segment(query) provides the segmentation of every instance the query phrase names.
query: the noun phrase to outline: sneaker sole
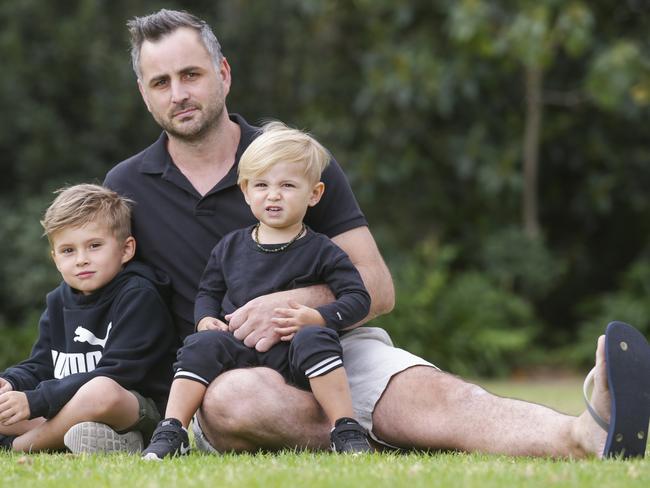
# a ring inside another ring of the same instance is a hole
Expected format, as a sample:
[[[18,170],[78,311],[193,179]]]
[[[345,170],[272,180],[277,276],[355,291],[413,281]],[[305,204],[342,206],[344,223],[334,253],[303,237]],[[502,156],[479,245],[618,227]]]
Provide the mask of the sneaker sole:
[[[143,447],[143,440],[140,432],[130,432],[123,434],[119,434],[105,424],[93,422],[84,422],[75,425],[68,430],[64,437],[64,444],[74,453],[103,453],[122,452],[137,453],[141,451]]]
[[[149,453],[143,456],[142,455],[142,459],[146,461],[151,461],[160,462],[163,460],[154,453]]]

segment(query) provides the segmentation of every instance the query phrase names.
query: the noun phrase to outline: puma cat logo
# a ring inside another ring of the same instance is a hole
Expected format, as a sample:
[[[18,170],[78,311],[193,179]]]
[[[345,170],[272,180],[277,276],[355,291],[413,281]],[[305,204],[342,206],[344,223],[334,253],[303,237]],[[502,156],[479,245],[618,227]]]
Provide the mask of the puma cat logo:
[[[86,342],[92,345],[98,345],[104,348],[109,334],[112,327],[112,322],[109,322],[105,338],[101,339],[96,337],[92,332],[80,326],[75,329],[75,336],[72,341],[79,342]]]

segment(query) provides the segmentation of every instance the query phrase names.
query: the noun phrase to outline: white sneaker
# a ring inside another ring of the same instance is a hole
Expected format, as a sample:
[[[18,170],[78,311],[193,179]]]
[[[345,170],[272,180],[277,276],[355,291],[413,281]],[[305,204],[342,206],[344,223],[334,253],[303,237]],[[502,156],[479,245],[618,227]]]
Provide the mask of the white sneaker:
[[[94,422],[83,422],[73,426],[68,430],[64,436],[64,444],[74,453],[100,453],[123,452],[137,453],[141,451],[143,447],[142,433],[133,431],[122,434],[118,433],[106,424]]]
[[[210,443],[203,432],[198,420],[196,413],[193,417],[191,425],[192,433],[193,431],[194,440],[197,450],[204,453],[215,454],[220,454]]]

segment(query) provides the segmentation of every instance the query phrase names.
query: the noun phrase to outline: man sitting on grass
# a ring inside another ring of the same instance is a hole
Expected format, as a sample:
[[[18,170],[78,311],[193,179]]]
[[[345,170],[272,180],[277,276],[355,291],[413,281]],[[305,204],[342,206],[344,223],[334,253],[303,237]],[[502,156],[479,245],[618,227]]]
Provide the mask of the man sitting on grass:
[[[236,184],[236,171],[241,155],[259,132],[237,113],[229,114],[226,102],[233,80],[229,63],[208,23],[188,13],[163,9],[148,16],[131,19],[132,63],[145,105],[164,132],[152,145],[117,165],[106,175],[106,185],[138,203],[134,209],[134,230],[142,259],[171,276],[174,296],[172,303],[174,319],[182,337],[193,331],[193,309],[199,281],[213,247],[230,231],[256,223]],[[609,443],[620,434],[615,429],[624,406],[648,405],[650,369],[641,338],[618,341],[636,344],[625,351],[639,365],[627,375],[612,374],[625,363],[605,351],[617,348],[611,334],[599,341],[592,399],[593,411],[611,424],[605,432],[588,410],[578,417],[565,415],[540,405],[492,395],[480,387],[434,367],[431,363],[393,346],[389,335],[381,328],[360,326],[340,338],[356,416],[377,443],[406,448],[442,449],[527,456],[577,457],[645,452],[626,434],[618,445]],[[198,448],[208,452],[293,448],[328,448],[330,423],[312,394],[288,385],[276,371],[258,367],[230,370],[218,376],[207,389],[193,426]],[[327,235],[344,250],[361,275],[372,300],[370,314],[364,321],[391,310],[394,299],[392,279],[341,168],[333,158],[322,176],[327,189],[319,204],[307,212],[304,220],[313,230]],[[236,337],[262,353],[281,340],[272,319],[276,308],[287,308],[289,299],[315,308],[334,300],[328,286],[316,285],[257,297],[237,309],[228,322]],[[639,409],[626,416],[637,439],[647,435],[649,411]]]

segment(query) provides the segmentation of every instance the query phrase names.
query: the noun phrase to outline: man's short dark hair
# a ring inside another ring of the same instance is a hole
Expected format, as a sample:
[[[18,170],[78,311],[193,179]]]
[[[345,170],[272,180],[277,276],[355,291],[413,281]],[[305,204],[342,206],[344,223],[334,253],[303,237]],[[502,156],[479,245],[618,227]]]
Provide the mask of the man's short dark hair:
[[[223,58],[220,44],[210,27],[205,21],[185,11],[162,9],[147,16],[131,18],[127,23],[131,38],[131,58],[134,71],[139,79],[141,79],[140,63],[140,55],[142,44],[146,41],[156,42],[163,37],[172,33],[180,28],[190,28],[195,30],[199,33],[203,43],[213,60],[214,64],[217,70]]]

